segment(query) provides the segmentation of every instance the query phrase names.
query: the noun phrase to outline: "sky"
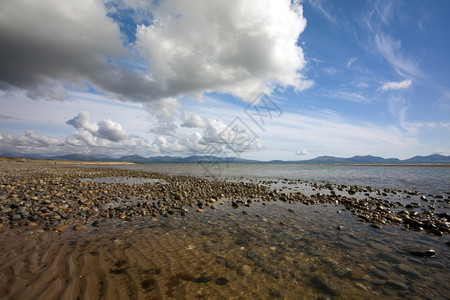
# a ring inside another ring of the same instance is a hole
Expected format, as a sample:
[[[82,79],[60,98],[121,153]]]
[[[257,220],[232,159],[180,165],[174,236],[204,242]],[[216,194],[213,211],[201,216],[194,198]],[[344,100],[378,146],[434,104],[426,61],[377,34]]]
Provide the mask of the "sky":
[[[1,0],[0,8],[0,153],[59,155],[75,153],[116,157],[128,155],[170,156],[210,155],[265,160],[302,160],[324,155],[344,157],[367,155],[405,159],[417,155],[450,154],[450,1],[440,0],[377,1],[285,0],[186,1],[178,0],[43,0],[37,1]]]

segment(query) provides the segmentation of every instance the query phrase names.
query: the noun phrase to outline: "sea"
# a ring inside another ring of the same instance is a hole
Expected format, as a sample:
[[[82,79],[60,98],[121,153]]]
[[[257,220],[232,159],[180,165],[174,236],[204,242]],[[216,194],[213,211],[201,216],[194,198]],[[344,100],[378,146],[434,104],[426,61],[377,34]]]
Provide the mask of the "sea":
[[[449,235],[438,236],[424,231],[411,231],[398,224],[385,224],[380,228],[375,228],[338,204],[321,204],[309,205],[276,201],[254,201],[251,205],[233,208],[227,200],[218,201],[214,208],[199,213],[193,207],[185,217],[165,218],[150,224],[142,219],[113,230],[121,231],[128,225],[129,253],[146,253],[139,259],[143,265],[150,259],[159,272],[153,274],[149,294],[157,298],[214,299],[450,299],[449,286],[450,278]],[[203,177],[209,180],[244,181],[260,184],[270,183],[271,188],[281,191],[298,191],[306,194],[327,193],[320,185],[371,187],[377,191],[374,195],[395,202],[421,204],[409,212],[431,209],[440,213],[450,213],[450,166],[442,165],[429,166],[417,165],[314,165],[292,164],[200,164],[141,164],[117,166],[119,168],[171,174]],[[437,254],[432,257],[415,256],[405,250],[413,247],[432,250]],[[367,195],[356,193],[353,197],[364,199]],[[381,193],[395,189],[395,193]]]
[[[301,180],[313,182],[327,182],[337,184],[367,186],[379,189],[390,188],[434,194],[444,194],[450,192],[450,165],[385,165],[320,165],[298,164],[245,164],[237,163],[223,164],[201,163],[164,163],[160,164],[141,164],[120,166],[122,168],[158,172],[174,175],[195,176],[208,178],[231,179],[255,179],[276,180],[280,179]]]

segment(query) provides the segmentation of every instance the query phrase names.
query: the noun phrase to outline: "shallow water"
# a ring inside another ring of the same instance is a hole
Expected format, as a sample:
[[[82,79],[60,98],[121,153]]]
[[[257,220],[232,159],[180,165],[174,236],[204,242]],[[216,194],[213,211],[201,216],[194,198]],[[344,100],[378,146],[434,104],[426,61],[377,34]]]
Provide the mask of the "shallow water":
[[[400,225],[388,224],[379,229],[372,228],[371,223],[364,223],[342,206],[317,204],[311,205],[254,199],[250,205],[233,208],[230,199],[219,199],[212,207],[205,207],[201,213],[190,207],[187,216],[172,215],[168,218],[136,217],[130,221],[115,219],[100,222],[98,227],[88,225],[86,230],[77,232],[67,229],[60,233],[30,228],[7,230],[0,233],[0,297],[10,299],[102,299],[266,299],[270,298],[293,299],[448,299],[449,265],[448,248],[449,235],[438,237],[425,232],[405,231]],[[420,196],[403,193],[357,192],[352,196],[362,198],[371,196],[405,204],[413,202],[421,203],[417,210],[433,209],[437,212],[448,212],[448,168],[433,168],[422,170],[423,167],[383,167],[379,169],[368,168],[357,171],[336,166],[326,168],[293,166],[291,170],[279,167],[271,174],[267,166],[250,166],[240,169],[233,169],[212,180],[245,181],[268,186],[281,192],[301,192],[307,195],[332,192],[315,182],[328,182],[339,184],[354,184],[381,188],[389,186],[409,190],[422,190],[413,186],[414,177],[422,185],[428,183],[426,193],[446,195],[444,199],[428,195],[429,201],[421,201]],[[187,165],[136,165],[119,168],[140,169],[178,174],[202,176]],[[143,184],[144,178],[105,177],[93,179],[109,184]],[[436,257],[418,257],[405,252],[408,247],[423,247],[436,250]],[[406,181],[401,178],[387,180],[407,171],[412,172]],[[342,193],[333,185],[335,194]],[[119,205],[127,205],[128,201],[122,201]]]
[[[207,208],[200,214],[192,208],[187,216],[157,219],[137,218],[130,222],[116,220],[101,222],[98,228],[89,226],[84,232],[67,231],[60,233],[51,232],[35,233],[17,230],[15,234],[26,235],[22,252],[19,247],[8,248],[9,242],[19,240],[13,233],[1,236],[1,258],[4,263],[0,268],[0,279],[9,278],[11,271],[15,274],[13,282],[0,281],[4,284],[1,297],[28,299],[51,296],[61,299],[73,299],[80,294],[91,298],[152,299],[265,299],[270,298],[293,299],[377,299],[448,299],[449,266],[447,237],[436,237],[427,233],[409,232],[393,225],[374,230],[369,224],[359,222],[350,212],[336,206],[291,204],[279,201],[262,202],[254,201],[250,206],[233,209],[229,200],[222,199],[217,202],[214,209]],[[438,253],[435,257],[414,257],[403,250],[411,246],[430,247]],[[45,286],[52,286],[52,291],[41,288]],[[22,284],[28,288],[17,290]]]
[[[385,166],[357,165],[353,166],[345,165],[314,165],[292,164],[204,164],[193,163],[189,164],[141,164],[120,166],[116,168],[160,172],[174,175],[205,176],[220,178],[239,178],[244,179],[253,178],[275,180],[286,178],[292,180],[306,180],[312,182],[330,182],[336,184],[367,186],[379,189],[388,188],[394,188],[404,190],[421,191],[422,193],[441,194],[450,193],[450,165],[442,166]]]

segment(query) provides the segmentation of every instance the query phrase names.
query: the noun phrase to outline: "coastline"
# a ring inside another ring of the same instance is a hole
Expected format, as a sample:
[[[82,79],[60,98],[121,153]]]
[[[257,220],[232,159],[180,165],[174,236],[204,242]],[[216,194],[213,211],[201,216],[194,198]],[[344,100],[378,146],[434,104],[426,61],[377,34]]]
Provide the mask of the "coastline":
[[[447,223],[430,209],[412,214],[412,209],[391,199],[424,196],[417,192],[406,193],[399,190],[378,190],[367,187],[334,185],[330,183],[307,183],[314,193],[309,196],[289,189],[304,182],[295,180],[236,182],[204,179],[199,177],[170,175],[146,171],[124,170],[104,167],[35,163],[14,163],[0,162],[0,217],[0,296],[25,299],[41,297],[70,299],[78,297],[134,299],[138,298],[221,297],[235,297],[242,293],[247,297],[289,297],[299,293],[308,299],[319,295],[341,299],[356,295],[362,298],[390,296],[396,299],[410,294],[433,295],[435,299],[443,298],[437,287],[445,287],[446,276],[423,280],[419,272],[440,274],[448,260],[442,254],[433,265],[416,265],[419,259],[445,251],[445,239],[450,231]],[[400,249],[420,241],[421,248],[412,248],[420,255],[417,259]],[[362,265],[360,254],[363,249],[371,260]],[[118,179],[111,184],[109,178]],[[377,286],[388,287],[382,291]],[[420,285],[421,291],[412,287]],[[437,197],[437,201],[449,201]],[[324,249],[333,249],[331,254]]]

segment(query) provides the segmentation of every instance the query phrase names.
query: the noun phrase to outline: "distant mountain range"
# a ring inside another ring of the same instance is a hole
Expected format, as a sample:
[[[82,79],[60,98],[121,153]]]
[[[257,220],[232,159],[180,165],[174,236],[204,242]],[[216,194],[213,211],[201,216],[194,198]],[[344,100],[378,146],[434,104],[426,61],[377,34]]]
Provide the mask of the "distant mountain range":
[[[310,160],[290,161],[277,160],[267,161],[263,161],[244,159],[236,157],[195,156],[184,157],[168,156],[160,156],[147,158],[137,155],[123,156],[118,159],[115,159],[106,155],[95,155],[73,154],[58,156],[53,156],[31,155],[5,153],[0,156],[12,158],[20,158],[47,159],[60,160],[83,161],[118,161],[122,162],[147,163],[266,163],[283,164],[287,163],[302,164],[450,164],[450,156],[446,156],[435,154],[424,156],[415,156],[411,158],[403,160],[395,158],[385,158],[368,155],[366,156],[356,156],[348,158],[343,158],[331,156],[320,156]]]

